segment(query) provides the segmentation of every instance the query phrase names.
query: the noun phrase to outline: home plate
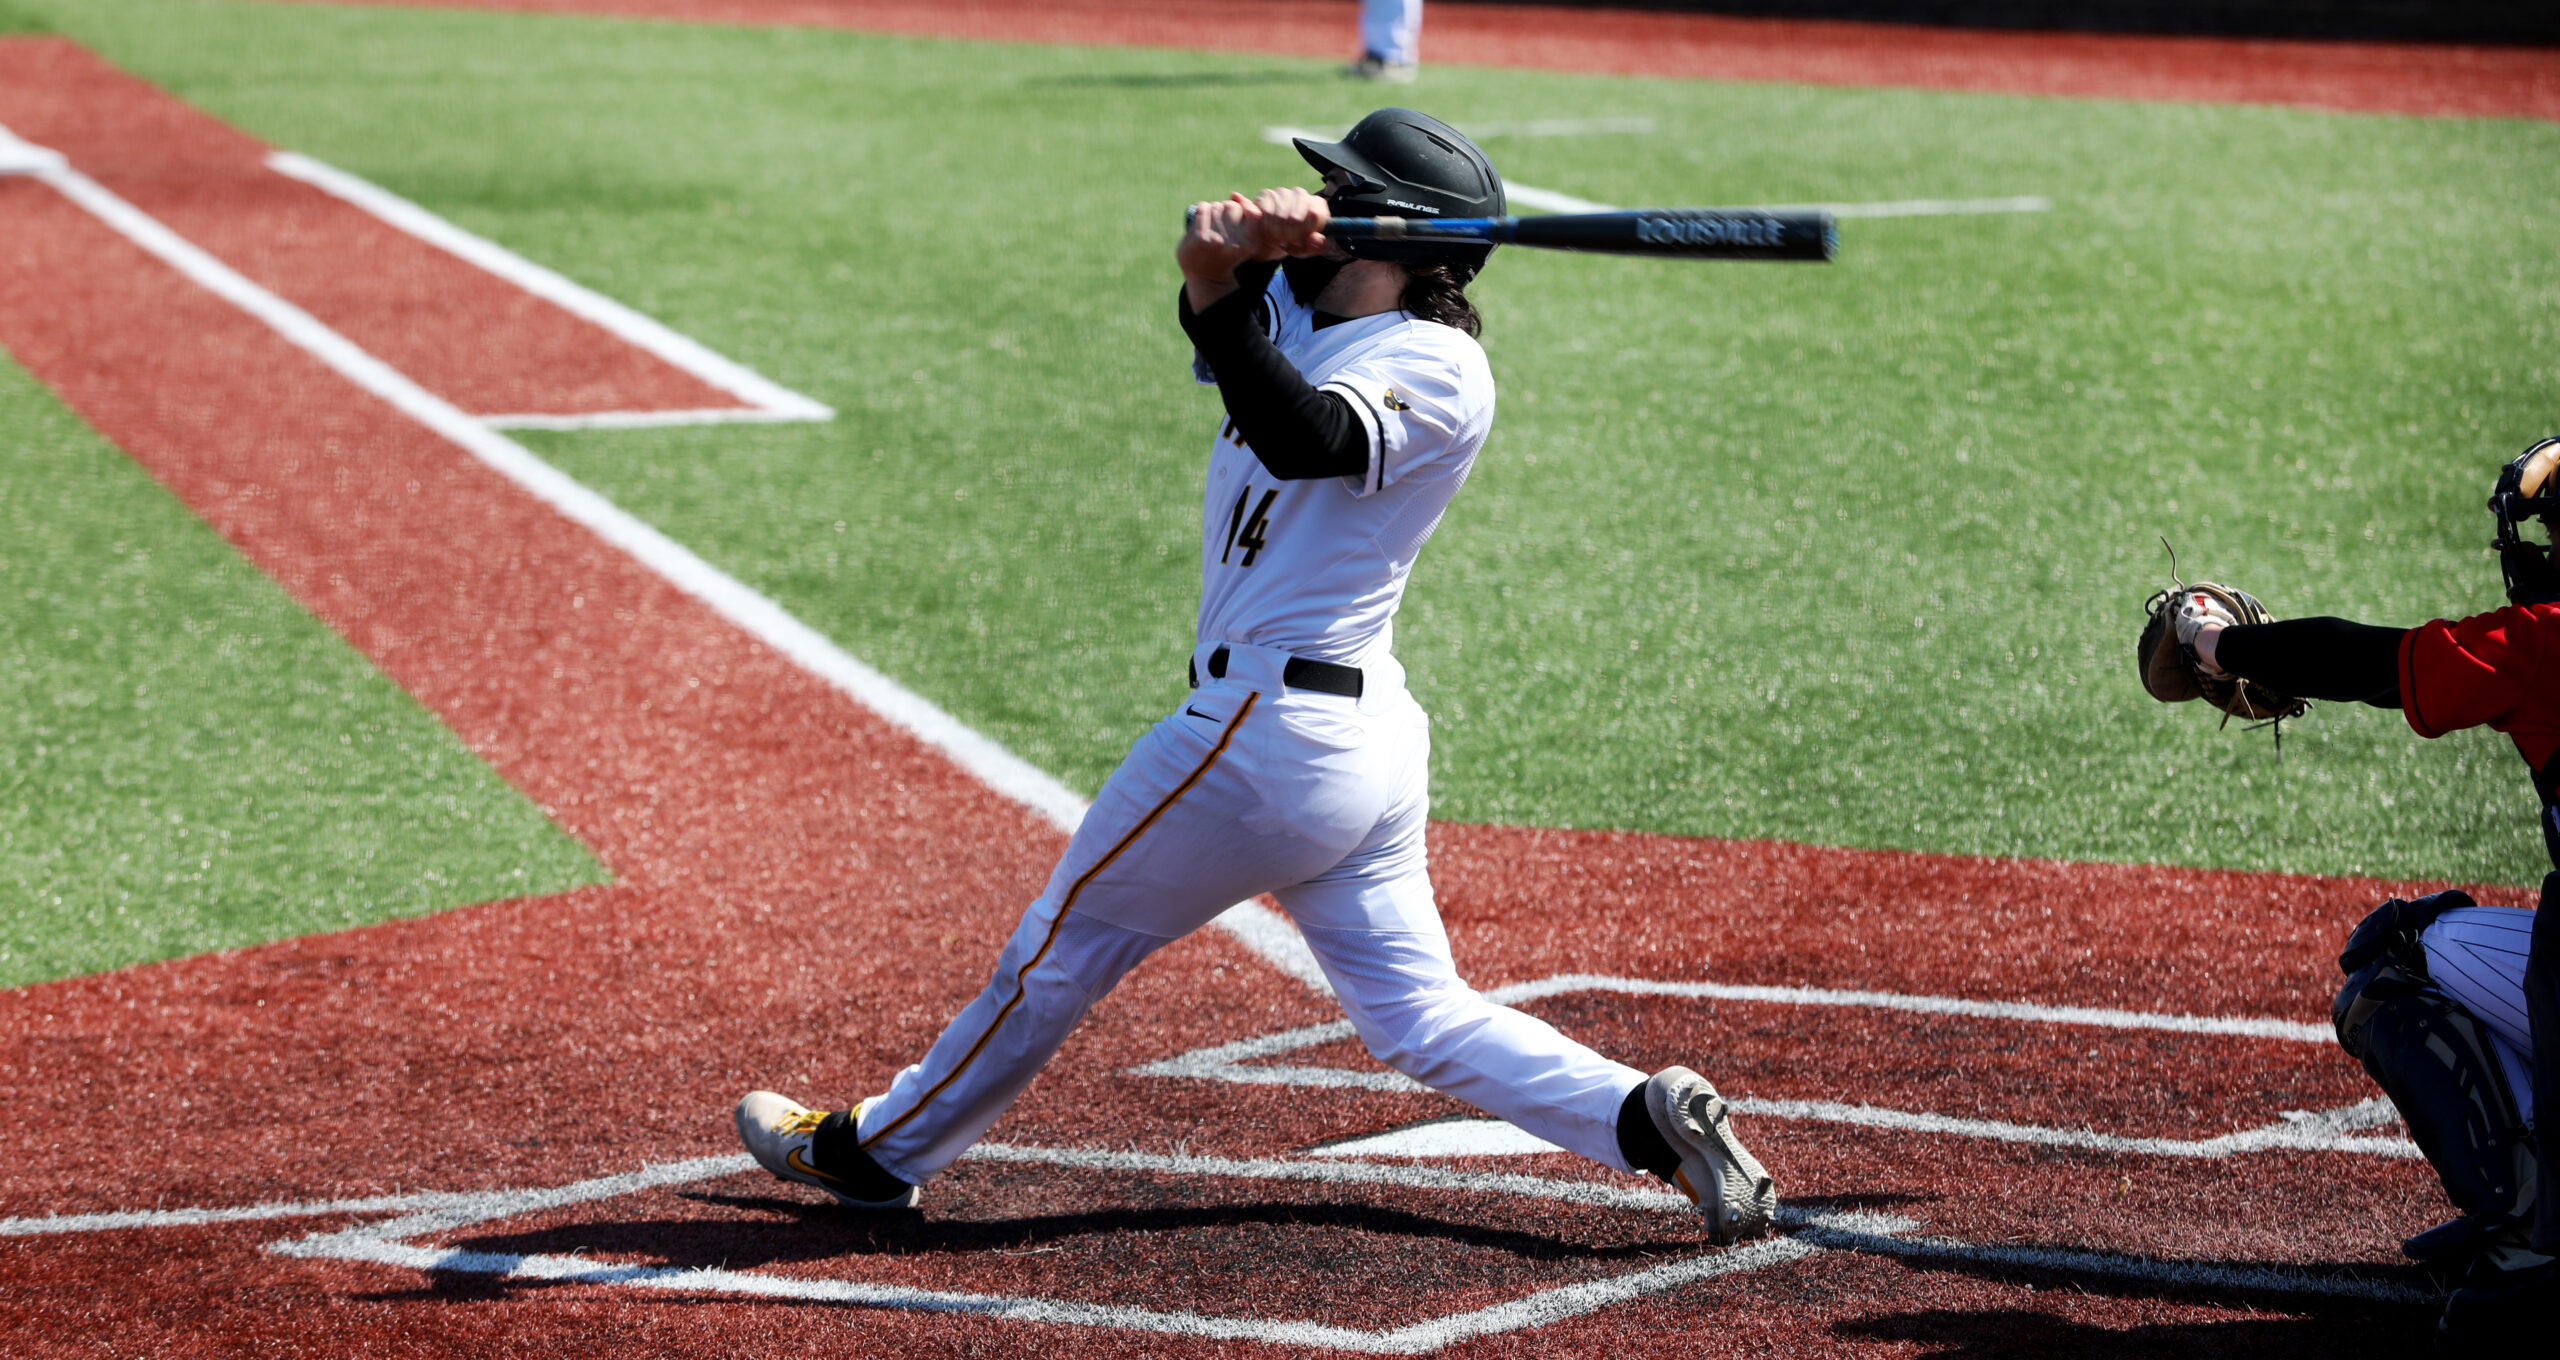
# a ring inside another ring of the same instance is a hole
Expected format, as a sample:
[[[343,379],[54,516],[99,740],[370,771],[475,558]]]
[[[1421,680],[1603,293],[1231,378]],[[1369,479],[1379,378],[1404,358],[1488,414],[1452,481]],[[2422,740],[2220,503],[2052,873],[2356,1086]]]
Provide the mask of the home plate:
[[[1432,1121],[1309,1149],[1307,1155],[1331,1157],[1463,1157],[1529,1155],[1564,1151],[1559,1147],[1500,1120],[1459,1117]]]

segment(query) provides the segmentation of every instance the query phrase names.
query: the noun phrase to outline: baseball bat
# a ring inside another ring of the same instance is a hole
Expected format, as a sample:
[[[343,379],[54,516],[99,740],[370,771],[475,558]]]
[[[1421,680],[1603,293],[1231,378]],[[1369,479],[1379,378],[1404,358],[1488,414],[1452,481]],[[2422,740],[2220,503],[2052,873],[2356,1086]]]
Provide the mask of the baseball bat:
[[[1330,236],[1362,240],[1503,244],[1592,253],[1700,259],[1828,262],[1837,252],[1837,225],[1828,212],[1708,208],[1659,208],[1598,213],[1458,219],[1336,218],[1323,229]]]

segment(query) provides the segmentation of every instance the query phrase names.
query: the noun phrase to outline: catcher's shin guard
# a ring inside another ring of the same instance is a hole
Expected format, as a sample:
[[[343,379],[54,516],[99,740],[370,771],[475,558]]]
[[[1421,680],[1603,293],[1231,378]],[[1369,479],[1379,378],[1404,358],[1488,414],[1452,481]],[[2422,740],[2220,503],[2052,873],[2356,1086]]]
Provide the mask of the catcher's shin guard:
[[[2368,919],[2367,927],[2392,912],[2384,930],[2358,929],[2356,942],[2381,946],[2347,953],[2358,962],[2337,998],[2332,1013],[2342,1047],[2360,1061],[2401,1113],[2413,1139],[2439,1176],[2449,1199],[2484,1230],[2530,1222],[2537,1209],[2538,1162],[2532,1133],[2523,1123],[2484,1024],[2426,983],[2423,951],[2396,946],[2416,933],[2397,930],[2411,915],[2431,919],[2434,913],[2394,900]]]

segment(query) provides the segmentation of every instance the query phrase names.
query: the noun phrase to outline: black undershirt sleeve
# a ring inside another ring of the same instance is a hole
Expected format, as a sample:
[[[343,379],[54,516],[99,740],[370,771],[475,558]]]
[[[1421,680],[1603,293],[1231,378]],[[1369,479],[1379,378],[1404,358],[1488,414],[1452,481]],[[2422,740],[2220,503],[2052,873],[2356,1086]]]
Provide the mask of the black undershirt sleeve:
[[[2225,629],[2216,642],[2216,662],[2223,669],[2282,694],[2321,700],[2361,702],[2384,708],[2399,709],[2398,658],[2401,642],[2408,630],[2373,626],[2331,617],[2312,617]]]
[[[1178,300],[1180,322],[1217,381],[1223,403],[1239,434],[1268,472],[1282,480],[1365,475],[1369,464],[1369,430],[1339,394],[1316,391],[1270,340],[1264,328],[1262,299],[1276,264],[1255,262],[1237,268],[1238,289],[1200,312],[1193,311],[1186,292]]]

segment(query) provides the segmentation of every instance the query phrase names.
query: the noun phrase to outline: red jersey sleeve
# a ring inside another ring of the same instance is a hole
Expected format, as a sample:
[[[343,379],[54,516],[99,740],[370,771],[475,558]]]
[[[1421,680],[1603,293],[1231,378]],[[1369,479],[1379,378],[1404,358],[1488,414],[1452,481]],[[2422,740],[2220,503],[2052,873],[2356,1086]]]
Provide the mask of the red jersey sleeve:
[[[2560,663],[2560,603],[2510,607],[2457,621],[2435,620],[2410,631],[2403,639],[2398,660],[2401,698],[2406,719],[2419,735],[2431,738],[2459,729],[2484,725],[2509,735],[2531,765],[2540,770],[2560,748]]]

